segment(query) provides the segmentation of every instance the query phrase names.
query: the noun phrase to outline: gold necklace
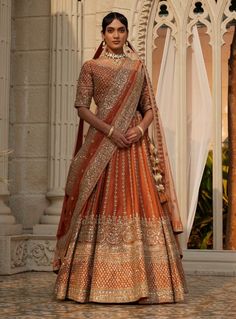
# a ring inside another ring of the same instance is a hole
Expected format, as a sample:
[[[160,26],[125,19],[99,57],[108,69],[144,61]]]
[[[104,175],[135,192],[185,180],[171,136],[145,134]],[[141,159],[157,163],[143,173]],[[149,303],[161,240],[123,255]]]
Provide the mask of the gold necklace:
[[[119,64],[121,59],[126,57],[126,54],[125,53],[117,54],[110,52],[106,51],[105,54],[106,57],[113,60],[116,64]]]

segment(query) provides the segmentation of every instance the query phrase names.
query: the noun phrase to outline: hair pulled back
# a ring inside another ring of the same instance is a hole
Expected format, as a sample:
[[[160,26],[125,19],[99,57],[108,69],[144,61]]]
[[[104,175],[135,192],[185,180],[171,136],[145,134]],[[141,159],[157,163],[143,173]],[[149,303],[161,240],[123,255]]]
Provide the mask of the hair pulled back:
[[[126,27],[127,33],[128,31],[128,21],[126,17],[122,14],[118,12],[112,12],[108,14],[103,18],[102,25],[102,33],[105,34],[106,28],[107,26],[113,22],[113,20],[117,19],[118,20]]]

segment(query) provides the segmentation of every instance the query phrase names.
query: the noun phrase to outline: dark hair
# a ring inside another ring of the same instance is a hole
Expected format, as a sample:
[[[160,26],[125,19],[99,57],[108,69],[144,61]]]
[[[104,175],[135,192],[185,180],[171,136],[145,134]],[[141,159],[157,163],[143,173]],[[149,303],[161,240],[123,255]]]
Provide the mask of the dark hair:
[[[118,20],[124,25],[125,25],[127,32],[128,30],[128,21],[126,17],[122,14],[117,12],[112,12],[108,14],[103,18],[102,25],[102,33],[105,34],[106,28],[107,26],[113,22],[113,20],[117,19]]]

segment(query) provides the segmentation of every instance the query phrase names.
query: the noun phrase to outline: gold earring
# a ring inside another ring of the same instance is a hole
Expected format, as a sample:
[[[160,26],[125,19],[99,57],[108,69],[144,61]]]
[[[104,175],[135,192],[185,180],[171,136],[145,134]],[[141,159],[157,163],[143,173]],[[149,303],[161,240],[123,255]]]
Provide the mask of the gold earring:
[[[130,50],[128,40],[127,42],[126,40],[124,49],[126,53],[130,53]]]

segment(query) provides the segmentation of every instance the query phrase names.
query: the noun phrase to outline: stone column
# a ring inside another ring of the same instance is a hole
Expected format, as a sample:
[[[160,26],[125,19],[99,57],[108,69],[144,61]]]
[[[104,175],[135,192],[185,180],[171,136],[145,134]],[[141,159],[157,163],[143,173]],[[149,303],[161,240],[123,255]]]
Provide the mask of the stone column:
[[[66,179],[75,141],[76,134],[78,123],[77,115],[73,106],[76,90],[76,85],[81,63],[81,3],[77,0],[51,0],[51,39],[50,82],[50,100],[49,104],[50,110],[50,125],[49,129],[50,135],[49,164],[48,190],[47,197],[50,203],[40,220],[40,224],[34,226],[34,234],[46,234],[55,235],[59,220],[63,199]]]
[[[8,148],[9,120],[9,104],[10,82],[10,61],[11,39],[11,0],[0,0],[0,152],[6,151]],[[0,183],[0,235],[7,235],[20,234],[22,230],[22,226],[16,223],[15,218],[12,214],[10,208],[7,206],[6,201],[9,195],[8,186],[6,183]],[[0,177],[6,179],[8,178],[8,157],[7,155],[0,158]]]

